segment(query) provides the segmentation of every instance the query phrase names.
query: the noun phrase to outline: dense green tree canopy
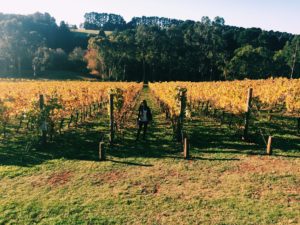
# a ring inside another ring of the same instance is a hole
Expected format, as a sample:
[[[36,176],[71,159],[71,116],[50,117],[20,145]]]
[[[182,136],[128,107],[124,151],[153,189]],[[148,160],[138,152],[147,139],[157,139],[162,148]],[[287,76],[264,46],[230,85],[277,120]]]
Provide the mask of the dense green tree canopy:
[[[122,29],[125,28],[126,24],[126,23],[122,16],[114,14],[113,14],[90,12],[91,13],[86,13],[84,16],[85,20],[83,25],[85,29],[92,29],[97,30],[101,29],[108,30]]]
[[[33,70],[35,75],[43,69],[60,69],[82,71],[87,68],[94,74],[103,79],[114,80],[140,80],[149,81],[179,80],[202,81],[251,78],[256,79],[274,76],[299,77],[300,71],[300,37],[292,34],[272,31],[265,31],[258,28],[244,28],[225,25],[223,17],[217,17],[213,20],[205,16],[200,21],[182,20],[160,17],[135,17],[127,23],[121,15],[91,12],[85,14],[85,20],[83,24],[85,28],[97,30],[98,35],[87,34],[79,31],[74,32],[69,29],[71,26],[63,22],[58,25],[53,17],[46,13],[37,13],[30,15],[0,14],[0,70],[6,72],[13,71],[21,75],[23,70]]]
[[[247,78],[258,79],[273,76],[289,76],[290,71],[293,67],[294,74],[299,74],[300,70],[297,66],[299,61],[300,53],[293,57],[297,45],[292,34],[270,31],[264,31],[259,28],[251,28],[247,29],[225,25],[225,20],[217,16],[213,21],[204,16],[200,22],[175,20],[155,17],[136,17],[127,23],[127,29],[115,29],[112,34],[95,38],[97,45],[97,50],[101,55],[102,68],[108,68],[99,72],[100,77],[112,80],[122,79],[151,81],[170,80],[188,80],[195,81],[241,79]],[[93,50],[93,44],[89,44],[89,50]]]
[[[1,67],[0,70],[6,72],[16,72],[21,76],[23,70],[35,70],[34,74],[43,67],[55,69],[70,68],[66,62],[68,52],[69,53],[76,47],[87,46],[76,39],[65,22],[61,22],[59,26],[56,23],[54,18],[47,13],[36,13],[28,16],[9,14],[0,14],[0,63]]]

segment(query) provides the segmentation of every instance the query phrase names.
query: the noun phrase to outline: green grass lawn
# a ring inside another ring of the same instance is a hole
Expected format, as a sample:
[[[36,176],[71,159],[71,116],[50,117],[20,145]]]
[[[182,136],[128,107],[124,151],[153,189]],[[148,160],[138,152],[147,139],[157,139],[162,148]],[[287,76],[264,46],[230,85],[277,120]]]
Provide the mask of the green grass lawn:
[[[26,70],[28,71],[22,71],[22,76],[20,76],[15,73],[7,73],[1,72],[0,74],[0,78],[5,78],[24,79],[28,79],[47,80],[87,80],[92,81],[97,79],[96,77],[87,73],[78,72],[70,71],[61,71],[57,70],[53,71],[48,71],[40,72],[35,79],[31,70]]]
[[[118,136],[116,144],[107,151],[107,162],[98,162],[98,153],[99,133],[107,130],[108,123],[107,118],[92,120],[75,129],[66,132],[44,148],[38,147],[32,149],[28,152],[24,152],[24,144],[19,136],[0,144],[0,224],[170,224],[300,224],[300,139],[293,128],[293,121],[285,121],[276,120],[280,129],[275,129],[274,125],[267,127],[268,123],[261,122],[260,126],[265,128],[274,135],[274,156],[264,156],[265,147],[258,136],[253,137],[257,142],[248,143],[241,141],[236,129],[223,125],[210,118],[198,116],[185,124],[191,138],[191,160],[183,160],[182,147],[173,141],[171,126],[164,118],[153,98],[145,88],[141,97],[147,99],[154,114],[154,121],[150,128],[147,140],[135,142],[136,127],[134,117],[123,136]]]
[[[78,35],[94,35],[94,36],[98,35],[99,31],[100,30],[96,30],[82,29],[71,29],[71,31]],[[111,31],[105,31],[106,36],[107,35],[109,35],[113,32]]]

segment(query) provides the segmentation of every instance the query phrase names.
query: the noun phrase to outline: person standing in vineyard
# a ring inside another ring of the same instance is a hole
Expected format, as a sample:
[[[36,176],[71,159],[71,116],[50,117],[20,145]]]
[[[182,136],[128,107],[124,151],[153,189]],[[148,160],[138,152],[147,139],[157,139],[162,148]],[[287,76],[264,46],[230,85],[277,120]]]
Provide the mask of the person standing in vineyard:
[[[146,137],[146,134],[148,125],[152,120],[152,115],[151,110],[148,106],[146,100],[143,100],[138,110],[138,116],[137,120],[138,126],[138,131],[136,140],[138,140],[142,129],[143,129],[143,138],[145,141]]]

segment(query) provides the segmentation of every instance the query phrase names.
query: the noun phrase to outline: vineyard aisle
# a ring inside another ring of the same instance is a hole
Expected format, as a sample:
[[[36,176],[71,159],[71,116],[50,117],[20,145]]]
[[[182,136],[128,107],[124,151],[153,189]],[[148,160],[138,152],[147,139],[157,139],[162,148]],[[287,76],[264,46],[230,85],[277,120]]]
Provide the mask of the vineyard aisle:
[[[176,157],[176,155],[180,154],[180,147],[178,144],[174,143],[172,129],[170,123],[166,121],[164,112],[162,113],[153,95],[150,91],[148,87],[144,87],[138,100],[135,109],[130,119],[129,126],[126,130],[124,139],[117,142],[116,147],[109,154],[122,158],[131,157],[144,157],[149,158],[172,157]],[[140,137],[138,141],[136,141],[137,133],[137,120],[138,108],[142,100],[146,100],[148,105],[152,112],[153,117],[153,121],[148,125],[148,129],[147,133],[146,140],[142,139],[142,130]]]

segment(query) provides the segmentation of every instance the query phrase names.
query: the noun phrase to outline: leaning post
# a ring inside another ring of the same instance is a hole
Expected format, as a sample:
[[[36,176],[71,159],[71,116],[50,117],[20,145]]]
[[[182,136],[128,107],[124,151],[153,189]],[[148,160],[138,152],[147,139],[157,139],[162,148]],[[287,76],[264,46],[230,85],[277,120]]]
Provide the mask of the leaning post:
[[[104,142],[100,142],[99,145],[99,160],[101,161],[105,161],[106,159],[105,145]]]
[[[244,129],[243,138],[244,140],[248,140],[249,136],[249,123],[250,117],[251,107],[253,92],[253,88],[249,88],[248,93],[246,109],[245,114]]]
[[[111,92],[109,95],[109,105],[110,121],[110,143],[113,143],[114,137],[114,96]]]
[[[267,146],[267,155],[272,155],[273,151],[272,148],[272,136],[269,136]]]
[[[47,125],[45,116],[44,107],[45,107],[44,102],[44,95],[41,94],[39,98],[40,107],[41,115],[41,122],[40,126],[41,124],[42,136],[42,143],[43,145],[46,144],[47,140]]]
[[[185,137],[184,140],[184,159],[189,159],[190,158],[189,153],[190,149],[189,146],[189,142],[187,137]]]

